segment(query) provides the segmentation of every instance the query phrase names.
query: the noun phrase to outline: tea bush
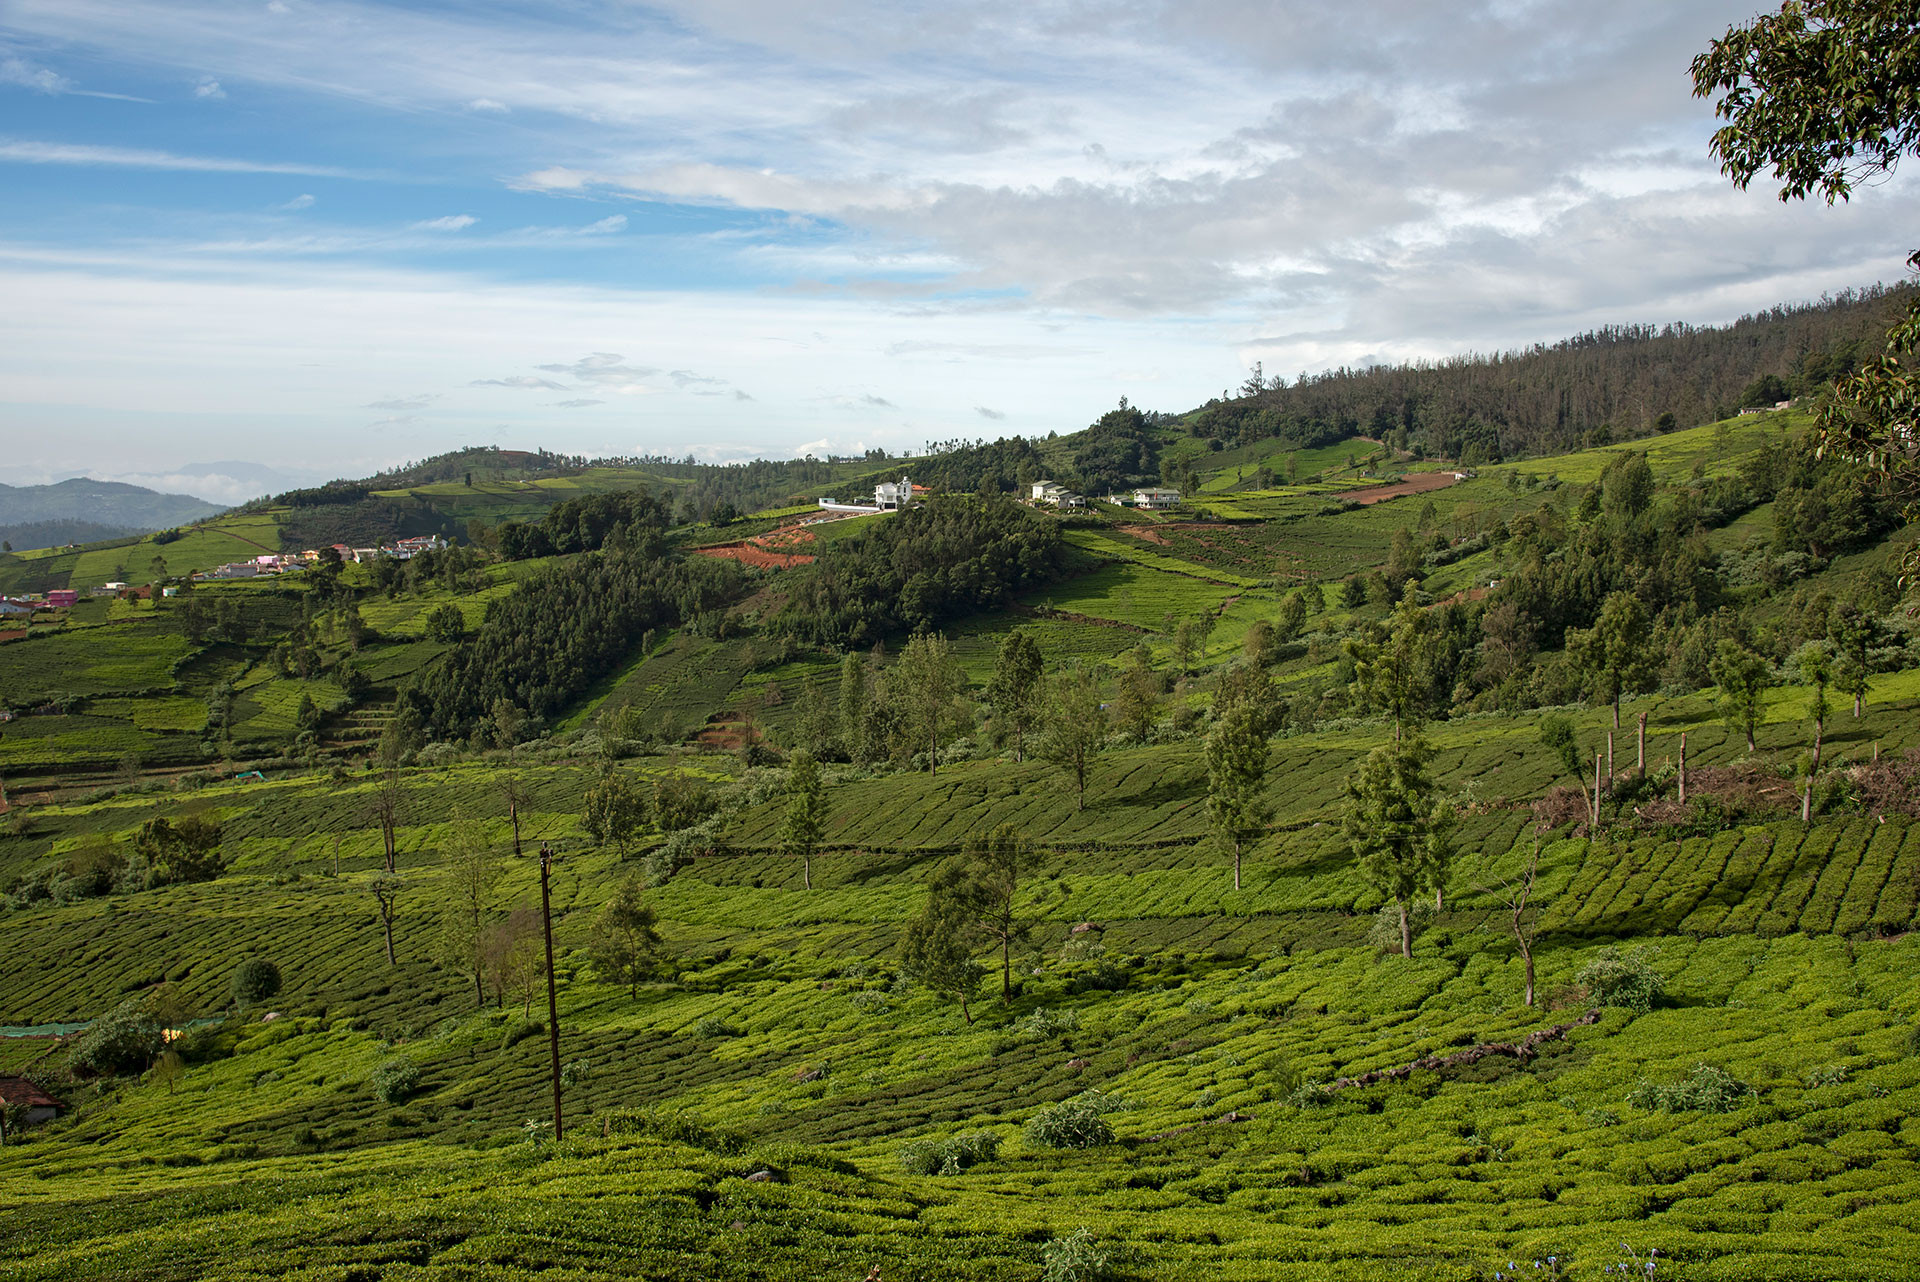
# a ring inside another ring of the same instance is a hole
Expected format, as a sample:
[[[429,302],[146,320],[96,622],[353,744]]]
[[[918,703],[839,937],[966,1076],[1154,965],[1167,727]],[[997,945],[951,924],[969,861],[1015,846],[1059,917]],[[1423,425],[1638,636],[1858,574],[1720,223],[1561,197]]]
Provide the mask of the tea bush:
[[[1001,1138],[994,1132],[974,1131],[941,1138],[932,1137],[909,1141],[900,1148],[898,1156],[901,1167],[908,1174],[925,1176],[958,1174],[968,1167],[994,1160],[998,1153]]]
[[[1625,1097],[1630,1105],[1651,1111],[1670,1113],[1693,1111],[1719,1113],[1730,1112],[1755,1098],[1756,1092],[1752,1086],[1736,1078],[1723,1069],[1703,1063],[1696,1065],[1687,1078],[1671,1083],[1657,1083],[1643,1080]]]
[[[421,1075],[419,1067],[411,1061],[396,1058],[383,1062],[368,1076],[368,1083],[376,1098],[389,1105],[399,1105],[411,1098],[418,1091]]]
[[[1664,979],[1652,966],[1653,950],[1642,947],[1624,951],[1609,947],[1579,972],[1577,982],[1587,987],[1592,1003],[1603,1006],[1619,1006],[1644,1014],[1660,1003],[1664,997]]]

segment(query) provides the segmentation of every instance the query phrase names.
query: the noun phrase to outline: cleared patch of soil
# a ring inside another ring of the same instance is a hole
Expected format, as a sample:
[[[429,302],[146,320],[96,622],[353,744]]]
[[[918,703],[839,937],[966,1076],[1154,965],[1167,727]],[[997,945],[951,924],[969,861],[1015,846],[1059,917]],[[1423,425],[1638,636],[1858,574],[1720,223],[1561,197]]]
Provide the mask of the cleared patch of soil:
[[[1454,473],[1444,471],[1413,474],[1401,482],[1342,493],[1336,496],[1340,502],[1353,502],[1364,506],[1408,495],[1429,492],[1447,487],[1455,483]]]
[[[815,539],[813,531],[797,525],[789,525],[738,542],[694,549],[696,554],[737,561],[758,568],[778,569],[811,563],[815,559],[812,554],[795,550],[812,544]]]

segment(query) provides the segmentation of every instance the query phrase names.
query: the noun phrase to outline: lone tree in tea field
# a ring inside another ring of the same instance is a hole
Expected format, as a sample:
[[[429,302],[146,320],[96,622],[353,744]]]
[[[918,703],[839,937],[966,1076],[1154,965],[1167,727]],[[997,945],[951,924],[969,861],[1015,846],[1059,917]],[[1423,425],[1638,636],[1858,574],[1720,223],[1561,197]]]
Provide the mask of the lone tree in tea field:
[[[1098,675],[1090,669],[1078,666],[1058,672],[1048,684],[1044,730],[1040,745],[1040,756],[1064,770],[1072,777],[1076,791],[1075,811],[1084,809],[1086,777],[1091,759],[1104,740],[1105,720]]]
[[[1622,591],[1608,595],[1592,628],[1584,630],[1570,629],[1566,636],[1567,657],[1581,675],[1588,696],[1611,706],[1614,729],[1620,728],[1620,705],[1624,694],[1643,692],[1651,687],[1657,673],[1651,639],[1651,623],[1646,608],[1635,595]]]
[[[1019,913],[1020,883],[1032,869],[1035,856],[1031,845],[1014,825],[1002,824],[986,837],[971,840],[960,856],[944,864],[933,880],[933,894],[952,905],[952,911],[968,924],[969,933],[994,945],[1000,952],[1003,1003],[1011,1003],[1011,954],[1014,946],[1027,940],[1031,925]]]
[[[1000,736],[1012,747],[1015,762],[1024,760],[1026,741],[1040,715],[1043,666],[1042,656],[1038,646],[1026,629],[1017,627],[1003,640],[996,657],[995,669],[988,688],[988,697]],[[852,655],[847,662],[855,662]]]
[[[651,975],[658,963],[661,940],[654,910],[644,899],[644,884],[638,875],[629,875],[620,885],[613,899],[595,915],[586,950],[596,970],[606,980],[628,983],[630,996],[637,995],[637,983]]]
[[[781,835],[782,850],[787,856],[799,858],[803,866],[803,887],[811,890],[810,863],[812,854],[817,851],[823,831],[824,802],[822,782],[818,766],[811,754],[803,749],[794,752],[790,758],[786,791],[788,802]]]
[[[242,1011],[260,1002],[269,1000],[281,991],[282,977],[279,968],[271,961],[264,958],[251,958],[238,965],[230,979],[230,990],[237,1008]]]
[[[1229,704],[1205,739],[1205,759],[1207,770],[1207,816],[1218,838],[1232,850],[1234,890],[1242,887],[1242,852],[1244,839],[1265,825],[1269,814],[1261,796],[1269,761],[1268,742],[1256,708],[1247,700],[1237,700]]]
[[[1825,723],[1830,712],[1828,690],[1834,679],[1834,661],[1831,644],[1824,641],[1809,641],[1794,654],[1794,663],[1803,679],[1812,689],[1808,710],[1814,731],[1804,782],[1801,819],[1803,823],[1811,823],[1813,786],[1819,771],[1823,746]]]
[[[397,912],[397,901],[406,884],[402,878],[391,872],[379,872],[374,875],[369,884],[369,891],[375,899],[378,913],[383,929],[386,957],[390,966],[397,964],[394,943],[394,924]]]
[[[587,791],[583,800],[582,826],[597,844],[612,846],[622,855],[647,819],[647,797],[625,772],[609,767]]]
[[[964,684],[964,679],[953,660],[949,643],[942,634],[923,632],[910,638],[897,663],[896,679],[888,688],[901,690],[910,740],[927,748],[929,775],[936,774],[938,753],[943,730],[953,718],[953,705]]]
[[[1430,750],[1417,735],[1374,749],[1345,787],[1344,834],[1366,880],[1398,906],[1402,957],[1411,958],[1412,930],[1410,911],[1414,897],[1425,890],[1442,888],[1452,853],[1447,834],[1453,822],[1452,810],[1435,796],[1436,788],[1426,769]]]
[[[966,1024],[971,1026],[970,1001],[978,989],[984,970],[972,956],[972,926],[966,905],[948,886],[936,880],[921,913],[906,926],[901,953],[904,974],[938,996],[959,1003]]]
[[[1729,727],[1743,733],[1749,754],[1755,750],[1755,731],[1762,717],[1764,692],[1774,684],[1769,665],[1765,658],[1733,640],[1722,640],[1709,667],[1709,675],[1718,688],[1718,706],[1723,719]]]
[[[444,895],[440,956],[449,969],[473,979],[477,1008],[485,1006],[485,971],[482,948],[489,898],[507,870],[503,858],[477,821],[457,815],[442,860],[445,873],[441,883]]]

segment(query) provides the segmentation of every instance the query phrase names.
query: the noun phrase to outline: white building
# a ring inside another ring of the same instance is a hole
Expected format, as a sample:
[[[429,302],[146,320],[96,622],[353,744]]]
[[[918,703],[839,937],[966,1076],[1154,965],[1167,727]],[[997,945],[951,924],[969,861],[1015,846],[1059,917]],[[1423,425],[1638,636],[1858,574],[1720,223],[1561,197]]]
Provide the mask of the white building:
[[[1145,488],[1134,491],[1133,501],[1134,507],[1161,510],[1173,508],[1179,503],[1181,496],[1179,490],[1156,488]]]
[[[896,482],[882,482],[875,486],[875,505],[882,510],[895,510],[909,507],[912,501],[912,488],[908,477],[904,475]]]

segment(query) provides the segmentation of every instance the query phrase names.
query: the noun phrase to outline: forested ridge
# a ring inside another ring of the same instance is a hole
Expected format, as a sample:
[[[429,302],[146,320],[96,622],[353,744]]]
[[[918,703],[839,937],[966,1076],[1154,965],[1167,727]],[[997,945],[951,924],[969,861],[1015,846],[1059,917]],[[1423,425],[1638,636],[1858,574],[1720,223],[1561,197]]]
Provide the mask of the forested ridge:
[[[1742,408],[1818,391],[1883,348],[1888,327],[1916,291],[1912,285],[1848,290],[1813,303],[1780,305],[1721,326],[1639,324],[1612,326],[1515,351],[1304,374],[1298,379],[1252,377],[1234,398],[1215,400],[1182,419],[1191,434],[1230,444],[1273,438],[1311,446],[1362,434],[1470,463],[1551,453],[1715,421]]]

